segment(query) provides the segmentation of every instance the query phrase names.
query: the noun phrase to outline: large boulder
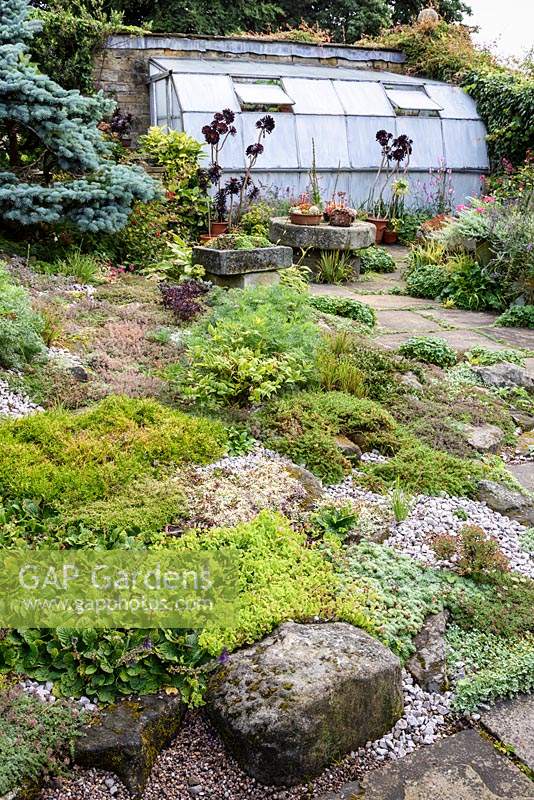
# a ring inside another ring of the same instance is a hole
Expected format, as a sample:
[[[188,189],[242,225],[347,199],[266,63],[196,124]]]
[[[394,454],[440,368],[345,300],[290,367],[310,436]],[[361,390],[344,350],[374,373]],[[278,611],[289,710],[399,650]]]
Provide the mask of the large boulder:
[[[320,772],[335,759],[381,736],[392,728],[403,712],[401,666],[398,658],[387,648],[363,631],[347,623],[301,624],[286,622],[263,641],[233,654],[212,681],[208,695],[208,712],[226,743],[246,772],[264,784],[291,785],[304,781]]]
[[[532,390],[534,389],[534,381],[525,370],[514,364],[507,362],[504,362],[489,366],[473,366],[472,370],[479,378],[483,385],[489,388],[509,388],[520,387]]]
[[[491,509],[511,518],[529,527],[534,526],[534,505],[530,498],[499,483],[488,480],[483,480],[479,482],[478,491],[478,498],[481,502],[485,502]]]
[[[141,698],[137,701],[123,701],[103,712],[92,725],[87,725],[83,730],[81,738],[76,741],[75,762],[84,767],[93,767],[114,772],[121,780],[134,798],[139,798],[142,794],[154,763],[158,754],[168,744],[178,731],[185,711],[185,707],[179,696],[164,696],[150,695]]]

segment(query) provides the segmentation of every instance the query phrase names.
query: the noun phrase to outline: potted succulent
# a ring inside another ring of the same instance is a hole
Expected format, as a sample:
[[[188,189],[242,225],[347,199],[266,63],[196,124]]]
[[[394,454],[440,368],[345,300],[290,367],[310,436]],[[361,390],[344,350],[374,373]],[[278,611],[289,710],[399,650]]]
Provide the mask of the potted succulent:
[[[337,192],[337,201],[334,197],[325,207],[324,214],[324,218],[331,226],[340,227],[350,227],[356,218],[356,211],[346,205],[346,196],[344,192]]]
[[[290,208],[289,218],[292,224],[303,225],[318,225],[322,220],[322,214],[320,206],[313,203],[308,193],[303,193],[297,200],[293,202]]]
[[[202,235],[204,240],[226,233],[231,228],[234,221],[240,218],[246,199],[254,199],[259,192],[251,180],[251,173],[257,159],[264,151],[263,139],[275,129],[275,122],[272,116],[267,115],[257,120],[256,125],[258,132],[257,140],[245,148],[245,155],[247,163],[244,175],[240,178],[233,177],[222,183],[223,170],[219,162],[221,152],[228,139],[236,135],[237,130],[234,124],[235,114],[229,109],[224,109],[220,112],[215,112],[212,122],[201,128],[204,139],[210,146],[211,163],[206,173],[209,181],[216,188],[213,206],[217,217],[213,221],[208,211],[208,234]]]
[[[383,232],[383,238],[382,240],[384,244],[392,245],[396,243],[398,239],[398,229],[400,221],[396,218],[392,218],[387,221],[387,226]]]
[[[396,137],[391,133],[384,130],[379,130],[376,135],[376,140],[381,147],[381,162],[369,194],[367,205],[368,214],[367,221],[373,223],[376,228],[376,244],[381,243],[388,223],[388,216],[384,196],[386,188],[401,173],[406,174],[412,152],[413,141],[405,133]],[[379,186],[378,197],[376,193]]]

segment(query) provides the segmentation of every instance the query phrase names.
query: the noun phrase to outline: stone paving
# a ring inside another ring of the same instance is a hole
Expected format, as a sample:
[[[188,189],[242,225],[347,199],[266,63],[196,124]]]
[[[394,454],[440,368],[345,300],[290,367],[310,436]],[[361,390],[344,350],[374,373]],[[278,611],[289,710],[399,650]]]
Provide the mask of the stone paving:
[[[498,314],[447,309],[434,301],[390,293],[393,289],[403,290],[405,286],[401,273],[408,249],[400,246],[388,248],[399,266],[395,273],[383,275],[362,276],[359,281],[341,286],[323,285],[312,285],[311,292],[317,295],[329,295],[358,299],[374,308],[377,314],[376,341],[388,349],[395,349],[413,335],[432,335],[441,337],[460,352],[477,345],[496,350],[514,347],[534,350],[534,331],[522,328],[503,328],[493,325]],[[534,359],[530,359],[526,369],[534,375]]]
[[[508,759],[498,754],[490,742],[485,740],[475,730],[465,730],[436,743],[425,750],[417,752],[401,760],[390,762],[387,766],[370,772],[363,778],[359,792],[355,797],[371,800],[534,800],[534,784]]]
[[[510,700],[504,700],[498,703],[490,710],[482,714],[481,723],[491,735],[500,741],[508,748],[530,769],[534,771],[534,695],[520,695]]]

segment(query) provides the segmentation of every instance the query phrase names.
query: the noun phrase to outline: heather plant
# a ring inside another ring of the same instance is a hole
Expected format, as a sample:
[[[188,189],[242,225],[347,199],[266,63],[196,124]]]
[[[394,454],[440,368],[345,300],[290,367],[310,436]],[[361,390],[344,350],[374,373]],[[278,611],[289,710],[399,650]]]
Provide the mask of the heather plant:
[[[114,163],[111,143],[105,141],[97,126],[98,122],[112,111],[114,104],[101,94],[85,98],[75,91],[67,91],[49,77],[39,72],[26,56],[29,44],[39,24],[28,19],[30,4],[28,0],[8,0],[2,4],[0,15],[0,136],[9,143],[1,159],[0,216],[8,222],[23,225],[69,221],[83,230],[115,232],[126,224],[131,207],[136,200],[149,201],[159,193],[157,185],[142,169]],[[55,176],[68,173],[70,178],[60,180]]]
[[[186,343],[185,362],[174,373],[185,395],[203,404],[212,405],[235,403],[242,405],[260,402],[287,389],[304,385],[313,378],[316,352],[320,341],[320,334],[312,322],[306,296],[287,288],[276,286],[272,287],[229,291],[214,309],[194,326]]]

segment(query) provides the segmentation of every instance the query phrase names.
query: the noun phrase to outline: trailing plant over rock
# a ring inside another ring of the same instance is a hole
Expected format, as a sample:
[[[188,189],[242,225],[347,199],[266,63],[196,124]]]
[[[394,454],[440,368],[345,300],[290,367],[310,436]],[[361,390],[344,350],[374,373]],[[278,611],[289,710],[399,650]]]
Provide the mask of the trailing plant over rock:
[[[0,214],[3,221],[24,225],[70,221],[83,230],[115,232],[126,224],[134,200],[150,201],[158,194],[157,184],[141,169],[113,163],[111,143],[105,141],[97,127],[98,122],[113,109],[114,104],[101,94],[85,98],[76,91],[68,91],[39,71],[27,60],[26,52],[39,23],[28,20],[29,0],[5,0],[0,11],[0,134],[7,143],[7,157],[0,159]],[[68,172],[69,177],[58,181],[54,176]]]

